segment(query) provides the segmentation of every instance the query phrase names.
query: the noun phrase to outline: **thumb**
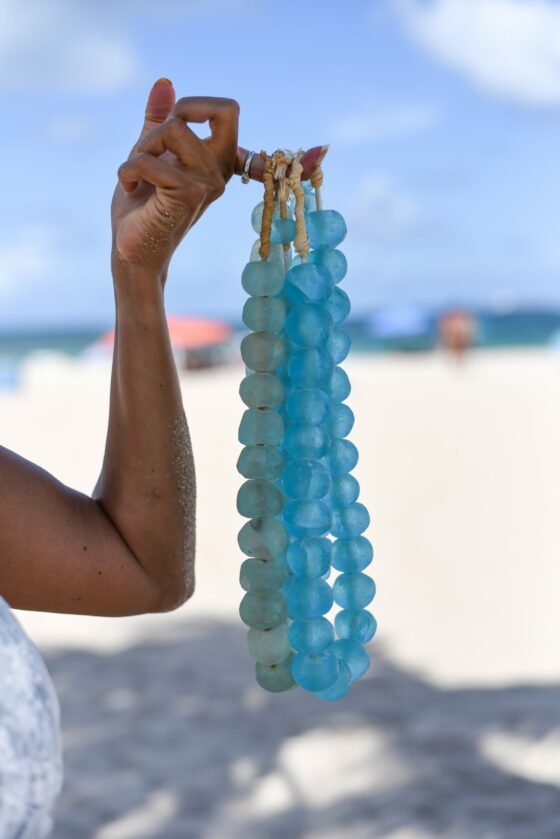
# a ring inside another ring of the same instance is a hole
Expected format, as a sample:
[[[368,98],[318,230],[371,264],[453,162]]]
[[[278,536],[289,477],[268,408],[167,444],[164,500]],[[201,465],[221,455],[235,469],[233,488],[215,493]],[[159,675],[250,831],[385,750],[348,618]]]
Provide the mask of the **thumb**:
[[[160,124],[165,121],[175,104],[176,97],[174,88],[172,82],[166,78],[160,78],[154,84],[151,89],[148,99],[145,112],[145,118],[138,142],[147,134]]]

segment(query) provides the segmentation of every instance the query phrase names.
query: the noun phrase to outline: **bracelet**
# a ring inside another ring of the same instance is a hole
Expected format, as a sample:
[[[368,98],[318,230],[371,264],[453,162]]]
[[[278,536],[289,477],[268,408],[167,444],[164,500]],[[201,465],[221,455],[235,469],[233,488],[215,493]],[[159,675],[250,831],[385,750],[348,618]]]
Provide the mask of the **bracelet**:
[[[252,161],[254,156],[256,152],[252,151],[248,153],[243,169],[241,176],[241,182],[245,184],[249,183],[250,177],[249,172]]]

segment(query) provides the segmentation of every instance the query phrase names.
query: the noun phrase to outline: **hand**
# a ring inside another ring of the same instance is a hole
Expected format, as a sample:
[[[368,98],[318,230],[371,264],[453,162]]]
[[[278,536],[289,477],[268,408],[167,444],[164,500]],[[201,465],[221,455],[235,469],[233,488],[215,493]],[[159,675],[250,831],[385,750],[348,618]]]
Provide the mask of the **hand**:
[[[310,178],[314,172],[319,166],[326,155],[328,150],[328,145],[313,147],[304,153],[301,161],[303,167],[302,176],[302,180],[306,180]],[[262,182],[263,178],[264,162],[258,153],[254,155],[249,168],[249,177],[254,180]],[[241,147],[238,147],[234,173],[241,176],[249,151]],[[287,168],[288,175],[290,171],[290,167]]]
[[[113,267],[135,265],[156,272],[164,281],[171,257],[184,236],[211,203],[222,194],[235,169],[239,107],[234,100],[209,97],[185,97],[176,102],[173,86],[166,80],[158,80],[150,92],[142,132],[128,159],[118,170],[118,183],[112,200]],[[188,126],[189,122],[203,123],[209,121],[211,136],[201,140]]]

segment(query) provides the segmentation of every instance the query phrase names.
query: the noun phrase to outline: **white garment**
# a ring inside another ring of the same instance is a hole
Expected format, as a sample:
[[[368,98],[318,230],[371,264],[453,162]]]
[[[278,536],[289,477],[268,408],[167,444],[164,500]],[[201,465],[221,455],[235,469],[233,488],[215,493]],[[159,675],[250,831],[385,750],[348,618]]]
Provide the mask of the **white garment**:
[[[63,768],[60,734],[60,708],[51,678],[39,653],[26,634],[5,600],[0,597],[0,839],[43,839],[50,835],[53,825],[52,813],[54,804],[62,786]]]

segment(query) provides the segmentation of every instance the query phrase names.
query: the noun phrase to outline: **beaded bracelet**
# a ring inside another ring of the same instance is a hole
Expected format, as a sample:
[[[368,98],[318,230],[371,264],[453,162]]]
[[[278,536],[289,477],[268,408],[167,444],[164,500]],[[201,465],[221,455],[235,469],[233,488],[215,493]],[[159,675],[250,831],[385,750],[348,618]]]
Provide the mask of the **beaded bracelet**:
[[[265,199],[252,211],[252,228],[260,234],[242,274],[242,286],[249,296],[243,308],[243,321],[250,331],[241,342],[241,355],[247,371],[238,391],[246,409],[239,427],[239,441],[243,446],[236,470],[246,479],[237,495],[237,511],[250,520],[239,530],[238,543],[246,558],[240,568],[240,583],[245,592],[238,613],[248,628],[248,648],[256,663],[256,680],[263,689],[277,693],[297,685],[325,700],[339,700],[370,667],[370,658],[364,646],[374,635],[377,623],[366,607],[375,596],[375,582],[365,571],[373,559],[373,546],[363,534],[371,522],[366,507],[358,502],[359,484],[351,473],[358,461],[357,447],[347,438],[354,424],[354,414],[345,402],[351,390],[348,374],[339,366],[349,353],[351,340],[341,326],[350,311],[349,297],[338,285],[347,273],[346,257],[337,247],[346,236],[346,223],[338,211],[321,208],[322,171],[318,168],[309,185],[301,183],[301,153],[277,151],[271,157],[263,151]],[[332,623],[325,617],[335,602],[341,609]],[[332,567],[340,572],[331,587],[328,582]]]

